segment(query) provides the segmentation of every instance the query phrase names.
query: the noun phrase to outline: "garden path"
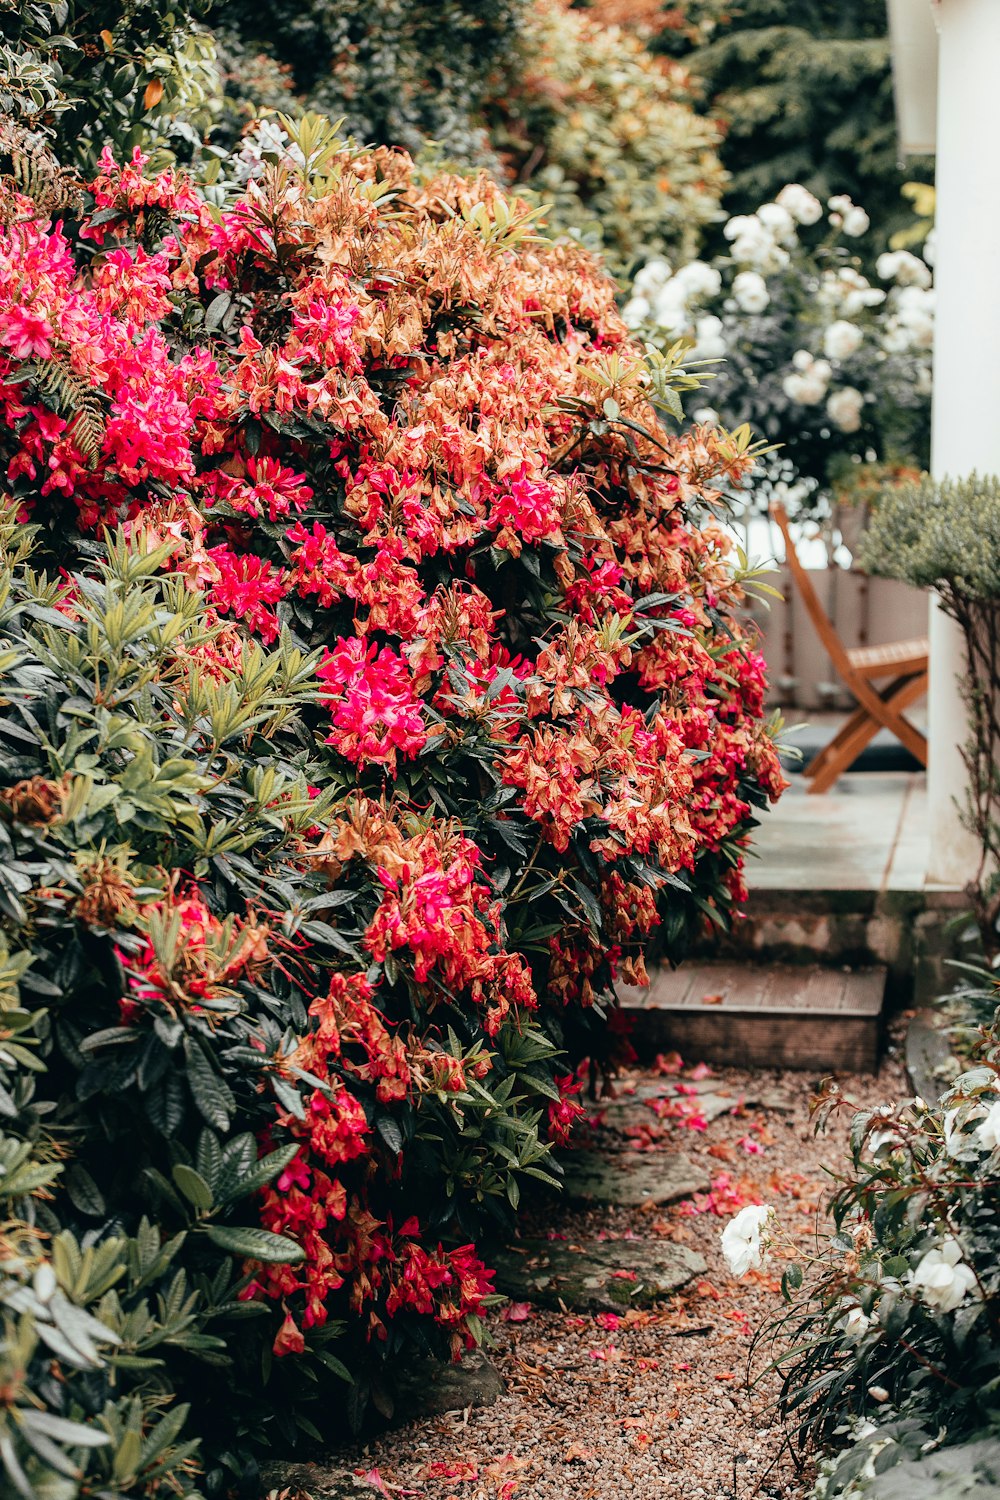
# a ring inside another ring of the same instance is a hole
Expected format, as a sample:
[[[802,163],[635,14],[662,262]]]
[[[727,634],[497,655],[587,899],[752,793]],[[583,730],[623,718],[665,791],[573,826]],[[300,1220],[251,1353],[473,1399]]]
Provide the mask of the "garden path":
[[[493,1406],[456,1412],[400,1427],[339,1460],[369,1482],[351,1493],[425,1497],[433,1500],[667,1500],[796,1500],[807,1493],[809,1474],[798,1471],[771,1406],[773,1377],[748,1388],[748,1361],[754,1332],[780,1308],[781,1259],[737,1283],[728,1274],[719,1249],[719,1234],[732,1213],[748,1202],[770,1202],[804,1255],[821,1242],[824,1230],[818,1216],[830,1183],[823,1169],[844,1167],[850,1110],[817,1139],[809,1119],[809,1100],[820,1079],[808,1074],[677,1068],[670,1057],[656,1069],[628,1073],[616,1083],[616,1099],[591,1107],[590,1140],[574,1158],[566,1200],[535,1205],[524,1214],[519,1249],[501,1259],[499,1281],[515,1296],[491,1317],[492,1357],[504,1378],[505,1392]],[[839,1082],[844,1095],[864,1107],[908,1092],[893,1051],[878,1078],[844,1076]],[[323,1469],[303,1468],[294,1476],[317,1499],[342,1492],[325,1486]]]

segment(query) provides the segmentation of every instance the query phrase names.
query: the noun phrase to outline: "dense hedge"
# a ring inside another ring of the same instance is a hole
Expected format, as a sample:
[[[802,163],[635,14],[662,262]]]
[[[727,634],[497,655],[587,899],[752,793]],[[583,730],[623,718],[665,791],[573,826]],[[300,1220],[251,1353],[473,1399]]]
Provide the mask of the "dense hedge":
[[[491,1278],[474,1245],[487,1227],[502,1225],[574,1121],[577,1061],[601,1048],[615,977],[639,981],[651,939],[677,954],[706,913],[721,921],[741,894],[741,851],[755,811],[782,783],[762,714],[762,663],[732,614],[740,598],[721,531],[687,518],[752,465],[744,442],[707,431],[668,437],[649,403],[678,377],[631,343],[608,283],[578,247],[547,245],[487,178],[419,180],[402,153],[349,154],[315,118],[300,129],[303,173],[272,167],[227,211],[209,207],[180,179],[103,159],[84,218],[53,226],[17,199],[0,234],[0,441],[13,510],[5,525],[0,675],[0,912],[9,968],[0,1074],[1,1153],[27,1173],[4,1178],[13,1228],[4,1243],[5,1379],[17,1393],[0,1433],[29,1489],[57,1473],[99,1489],[113,1467],[130,1492],[194,1483],[175,1397],[202,1410],[223,1366],[233,1401],[213,1408],[211,1464],[240,1466],[253,1443],[328,1430],[339,1409],[388,1400],[385,1358],[415,1343],[454,1354],[476,1339]],[[46,1311],[53,1296],[78,1305],[71,1352]],[[91,1446],[59,1424],[85,1421]]]

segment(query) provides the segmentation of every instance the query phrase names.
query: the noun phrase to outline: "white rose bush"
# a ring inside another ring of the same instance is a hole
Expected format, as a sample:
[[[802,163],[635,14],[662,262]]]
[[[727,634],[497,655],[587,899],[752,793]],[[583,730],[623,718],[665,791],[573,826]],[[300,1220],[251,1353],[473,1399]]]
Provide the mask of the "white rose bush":
[[[852,1160],[830,1204],[833,1232],[828,1250],[806,1265],[793,1261],[794,1249],[777,1246],[777,1225],[769,1208],[744,1209],[725,1229],[722,1246],[730,1269],[738,1276],[761,1265],[768,1248],[788,1259],[781,1286],[787,1310],[760,1337],[781,1377],[780,1406],[799,1446],[835,1441],[841,1452],[823,1463],[813,1500],[903,1495],[928,1497],[953,1491],[935,1487],[941,1464],[958,1466],[968,1444],[1000,1463],[1000,1048],[994,1023],[982,1029],[977,1063],[933,1106],[918,1098],[855,1115],[851,1130]],[[847,1103],[832,1084],[818,1105],[819,1124]],[[884,1475],[904,1464],[890,1483]]]
[[[721,229],[726,248],[712,258],[674,266],[660,256],[647,261],[634,278],[623,316],[646,342],[665,349],[682,337],[693,341],[692,360],[720,360],[707,393],[711,408],[692,413],[693,420],[715,420],[728,429],[744,422],[779,448],[770,478],[792,509],[824,516],[839,493],[848,492],[861,464],[874,464],[917,470],[927,467],[934,305],[931,264],[908,250],[877,252],[866,211],[845,195],[835,195],[824,204],[800,184],[790,184],[752,214],[733,216]],[[759,487],[761,499],[769,498],[768,484]]]

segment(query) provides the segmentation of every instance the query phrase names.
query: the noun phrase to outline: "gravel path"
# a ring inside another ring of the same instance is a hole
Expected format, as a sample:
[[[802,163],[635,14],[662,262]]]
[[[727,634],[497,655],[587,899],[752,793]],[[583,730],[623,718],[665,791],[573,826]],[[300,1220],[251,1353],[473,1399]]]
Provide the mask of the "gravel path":
[[[704,1254],[709,1269],[681,1292],[650,1310],[594,1315],[511,1304],[491,1317],[492,1357],[503,1374],[507,1393],[492,1407],[409,1424],[347,1457],[390,1496],[414,1494],[436,1500],[623,1500],[748,1500],[755,1496],[794,1500],[808,1492],[809,1474],[798,1473],[769,1404],[774,1384],[767,1379],[747,1389],[748,1352],[754,1331],[778,1309],[781,1259],[737,1283],[729,1276],[719,1249],[719,1233],[731,1214],[748,1201],[773,1203],[784,1228],[805,1245],[824,1232],[817,1216],[827,1188],[823,1167],[843,1168],[850,1112],[846,1112],[818,1139],[809,1118],[809,1100],[820,1080],[811,1074],[716,1072],[709,1086],[748,1102],[699,1128],[694,1120],[658,1119],[655,1110],[638,1102],[626,1128],[630,1150],[681,1150],[712,1176],[711,1192],[664,1208],[550,1209],[526,1221],[523,1232],[576,1239],[665,1237]],[[860,1106],[890,1101],[908,1093],[902,1068],[892,1055],[878,1077],[842,1077],[841,1091]],[[632,1073],[616,1082],[618,1099],[653,1082],[690,1087],[700,1068],[678,1074]],[[695,1116],[697,1097],[681,1093],[681,1110]]]

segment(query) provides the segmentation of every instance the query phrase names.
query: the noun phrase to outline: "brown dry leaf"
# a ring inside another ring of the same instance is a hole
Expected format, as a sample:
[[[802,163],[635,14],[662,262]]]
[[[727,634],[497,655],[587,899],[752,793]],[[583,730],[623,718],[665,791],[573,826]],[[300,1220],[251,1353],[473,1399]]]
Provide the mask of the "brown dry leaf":
[[[143,97],[143,108],[147,111],[155,107],[163,97],[164,91],[164,85],[162,79],[152,79],[147,85]]]
[[[587,1447],[578,1442],[573,1442],[566,1450],[563,1456],[564,1462],[585,1462],[591,1460],[595,1457],[595,1450]]]
[[[709,994],[703,996],[701,1000],[701,1004],[706,1005],[721,1005],[723,1002],[723,994]]]

